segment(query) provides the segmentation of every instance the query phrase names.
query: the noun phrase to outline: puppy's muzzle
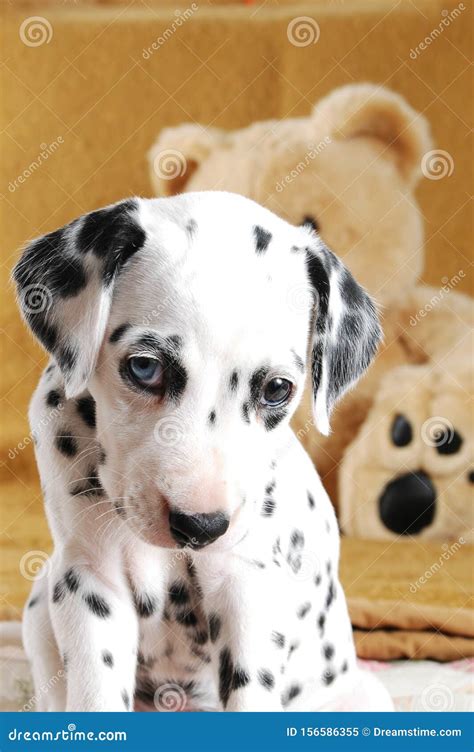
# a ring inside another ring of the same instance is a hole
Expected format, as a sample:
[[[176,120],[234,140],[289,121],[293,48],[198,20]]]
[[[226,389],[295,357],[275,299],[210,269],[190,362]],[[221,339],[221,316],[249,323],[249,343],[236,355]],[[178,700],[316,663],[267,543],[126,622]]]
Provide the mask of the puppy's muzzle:
[[[188,546],[197,549],[208,545],[212,543],[218,538],[225,534],[229,526],[229,519],[223,512],[207,513],[192,515],[188,515],[174,511],[170,511],[169,518],[170,532],[177,543],[182,546]]]
[[[435,511],[436,491],[429,477],[421,470],[396,477],[396,478],[386,485],[379,498],[379,509],[381,520],[388,529],[400,535],[411,535],[416,534],[433,522]]]

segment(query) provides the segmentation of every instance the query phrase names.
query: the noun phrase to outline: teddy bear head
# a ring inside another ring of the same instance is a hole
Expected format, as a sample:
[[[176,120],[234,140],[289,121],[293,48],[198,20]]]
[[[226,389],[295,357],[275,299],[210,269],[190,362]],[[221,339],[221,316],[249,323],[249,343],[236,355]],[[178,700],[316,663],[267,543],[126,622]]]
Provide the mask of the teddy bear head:
[[[340,520],[343,532],[357,537],[391,539],[403,535],[431,539],[471,541],[473,524],[472,503],[472,489],[474,482],[474,458],[469,397],[472,393],[472,367],[464,356],[449,362],[449,370],[428,364],[424,366],[401,366],[388,372],[382,380],[376,399],[354,442],[347,449],[340,470]]]
[[[333,251],[341,257],[359,282],[383,305],[390,303],[416,282],[423,267],[423,230],[421,213],[413,195],[414,188],[421,174],[421,159],[431,145],[427,122],[396,93],[375,85],[359,84],[340,87],[318,103],[308,117],[259,122],[242,129],[229,132],[196,124],[185,124],[163,130],[149,153],[152,184],[158,196],[168,196],[179,192],[217,189],[240,193],[257,201],[294,224],[310,223]]]

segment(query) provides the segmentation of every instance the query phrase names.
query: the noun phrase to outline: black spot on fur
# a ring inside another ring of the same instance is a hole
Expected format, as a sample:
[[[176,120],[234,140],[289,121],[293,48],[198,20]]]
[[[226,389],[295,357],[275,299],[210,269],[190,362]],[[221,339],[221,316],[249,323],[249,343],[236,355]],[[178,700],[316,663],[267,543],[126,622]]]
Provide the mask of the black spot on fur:
[[[315,585],[318,586],[321,584],[322,578],[321,574],[319,573],[318,572],[315,576],[314,581]]]
[[[217,613],[212,613],[209,617],[209,630],[211,642],[214,643],[218,640],[220,634],[222,623],[220,618]]]
[[[188,612],[180,612],[176,614],[176,620],[184,626],[189,627],[194,627],[197,625],[198,621],[196,614],[192,610]]]
[[[114,661],[113,656],[111,652],[107,650],[104,650],[102,654],[102,659],[104,664],[109,667],[112,668],[114,665]]]
[[[63,580],[59,580],[55,585],[53,591],[52,599],[53,603],[59,603],[63,601],[66,593],[65,585]]]
[[[106,461],[107,457],[106,453],[103,447],[99,445],[99,449],[98,464],[100,465],[104,465]]]
[[[308,504],[311,510],[315,508],[315,503],[314,498],[310,492],[309,491],[307,492]]]
[[[273,631],[271,637],[273,643],[279,648],[284,648],[285,644],[285,636],[281,633],[277,631]]]
[[[269,670],[265,669],[260,669],[257,674],[258,680],[265,689],[272,690],[275,684],[275,679],[273,674]]]
[[[73,435],[65,429],[61,429],[57,435],[55,441],[56,447],[60,453],[67,457],[73,457],[77,454],[78,448],[77,443]]]
[[[280,423],[287,415],[287,409],[283,408],[277,409],[278,408],[273,408],[264,413],[263,419],[265,430],[270,431],[277,427]]]
[[[327,610],[329,609],[336,596],[336,591],[334,583],[335,582],[331,580],[328,587],[328,591],[327,592],[325,605]]]
[[[57,408],[61,403],[63,396],[58,390],[54,390],[49,391],[46,398],[46,403],[49,407],[53,408]]]
[[[208,420],[209,424],[212,426],[215,424],[216,420],[216,412],[217,411],[213,410],[209,413]]]
[[[346,661],[344,661],[341,668],[341,672],[344,673],[348,671],[348,662]]]
[[[267,496],[264,500],[262,508],[262,515],[266,517],[271,517],[276,509],[276,502],[271,496]]]
[[[148,594],[141,594],[135,596],[135,604],[136,610],[140,618],[148,618],[154,614],[158,605],[157,600],[155,597]]]
[[[246,686],[249,683],[250,679],[249,675],[244,669],[240,667],[236,667],[234,671],[232,685],[232,689],[236,690]]]
[[[234,370],[231,375],[230,378],[229,382],[230,390],[234,392],[238,389],[239,379],[238,372]]]
[[[71,593],[75,593],[78,589],[80,584],[80,580],[79,576],[76,571],[72,568],[67,570],[64,576],[64,581],[66,586]]]
[[[219,696],[224,708],[226,707],[229,699],[232,688],[233,674],[234,666],[229,648],[226,647],[221,650],[219,658]]]
[[[298,608],[297,613],[297,618],[302,619],[308,614],[311,608],[311,603],[309,602],[305,602]]]
[[[197,231],[198,226],[196,220],[192,219],[191,219],[187,222],[186,227],[186,231],[191,237],[194,236]]]
[[[114,329],[109,338],[109,342],[113,344],[119,342],[123,336],[131,327],[131,323],[124,323]]]
[[[175,581],[171,586],[169,590],[169,595],[170,601],[176,605],[183,605],[189,602],[190,598],[188,589],[184,583],[179,581]]]
[[[128,711],[130,707],[130,698],[128,693],[127,690],[124,689],[122,692],[121,696],[125,707]]]
[[[281,697],[281,702],[283,707],[285,707],[300,694],[302,690],[300,685],[296,684],[292,684],[285,690]]]
[[[334,656],[335,651],[334,646],[328,643],[323,646],[323,654],[326,660],[331,660]]]
[[[110,616],[111,611],[109,606],[105,600],[101,596],[91,593],[84,596],[84,600],[87,605],[92,613],[101,618],[106,618]]]
[[[304,372],[305,367],[305,363],[303,359],[300,355],[297,354],[295,350],[291,350],[292,355],[296,366],[297,368],[300,372]]]
[[[272,234],[261,227],[262,226],[255,225],[253,229],[254,236],[255,240],[255,246],[257,254],[263,253],[266,251],[272,238]]]
[[[242,413],[244,421],[248,424],[250,423],[249,407],[249,403],[248,402],[244,402],[242,406]]]
[[[299,549],[303,548],[305,539],[304,538],[304,533],[298,530],[294,530],[291,535],[290,542],[292,547]]]
[[[209,633],[205,630],[199,630],[195,631],[192,637],[193,641],[198,645],[202,645],[206,644],[209,638]]]
[[[312,216],[308,215],[306,215],[301,223],[302,226],[306,226],[311,229],[315,232],[319,232],[319,224],[316,219]]]
[[[254,371],[251,376],[249,382],[249,387],[252,405],[255,409],[259,405],[260,401],[261,394],[265,380],[269,372],[269,367],[261,367]]]
[[[96,407],[95,400],[90,396],[78,398],[76,405],[77,405],[77,410],[79,414],[87,426],[91,428],[96,428]]]
[[[329,686],[333,682],[335,678],[335,674],[332,670],[328,669],[327,669],[323,672],[322,677],[322,682],[327,686]]]
[[[322,637],[324,633],[325,624],[326,620],[326,615],[323,613],[321,613],[318,618],[317,624],[319,631],[320,637]]]
[[[31,598],[28,603],[27,606],[28,609],[32,608],[40,601],[39,596],[38,596]]]

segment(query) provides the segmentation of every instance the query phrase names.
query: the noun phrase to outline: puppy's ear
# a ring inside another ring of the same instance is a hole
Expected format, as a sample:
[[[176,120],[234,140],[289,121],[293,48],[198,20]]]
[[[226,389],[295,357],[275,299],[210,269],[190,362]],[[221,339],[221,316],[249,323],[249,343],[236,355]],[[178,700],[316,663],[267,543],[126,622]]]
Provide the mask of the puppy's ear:
[[[106,328],[115,278],[128,259],[142,247],[145,241],[145,233],[138,219],[139,199],[130,199],[86,215],[57,230],[35,240],[27,246],[15,268],[13,274],[17,287],[19,305],[26,322],[43,346],[56,360],[64,375],[67,397],[72,397],[83,391],[93,371]]]
[[[305,248],[307,271],[316,299],[311,341],[311,362],[314,416],[317,427],[325,436],[330,432],[329,418],[336,401],[348,390],[365,371],[375,354],[382,333],[374,304],[363,288],[357,283],[348,270],[320,239],[313,235],[312,244]]]

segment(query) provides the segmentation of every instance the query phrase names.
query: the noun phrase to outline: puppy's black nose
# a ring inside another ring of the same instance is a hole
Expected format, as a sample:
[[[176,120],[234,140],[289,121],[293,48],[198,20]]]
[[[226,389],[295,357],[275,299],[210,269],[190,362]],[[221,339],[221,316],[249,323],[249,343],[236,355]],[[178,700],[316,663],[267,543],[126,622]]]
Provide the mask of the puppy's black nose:
[[[434,519],[436,495],[435,489],[430,479],[423,471],[419,471],[405,474],[397,477],[386,485],[379,499],[379,508],[380,516],[385,526],[390,530],[398,534],[412,535],[418,533],[424,528],[430,525]]]
[[[192,515],[188,515],[175,511],[171,511],[169,515],[169,521],[171,534],[178,544],[185,545],[195,548],[201,548],[213,542],[227,531],[229,524],[229,519],[223,512],[207,513]]]

